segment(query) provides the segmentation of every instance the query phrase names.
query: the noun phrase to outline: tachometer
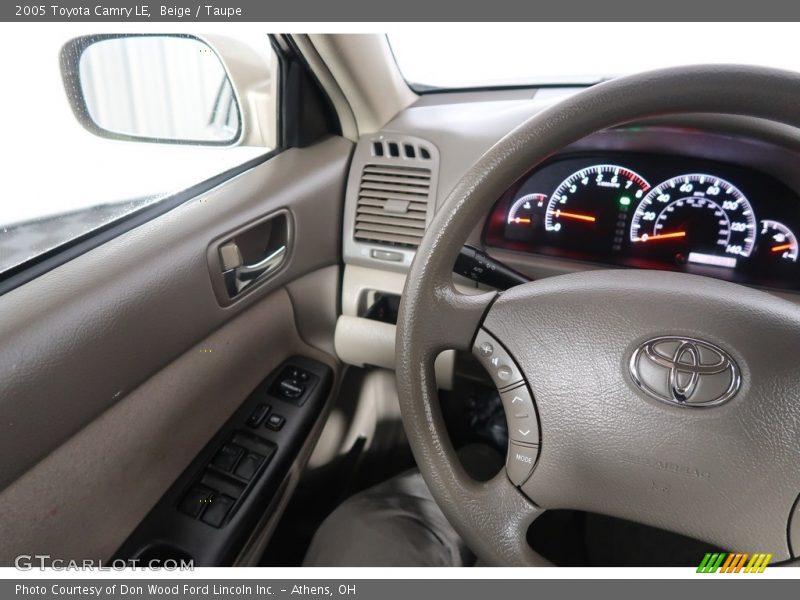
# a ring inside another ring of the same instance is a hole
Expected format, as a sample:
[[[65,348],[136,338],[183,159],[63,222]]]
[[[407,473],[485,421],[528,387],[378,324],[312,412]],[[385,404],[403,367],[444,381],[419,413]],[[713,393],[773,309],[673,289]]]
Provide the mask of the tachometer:
[[[749,257],[754,248],[757,232],[757,221],[749,202],[742,192],[728,181],[712,175],[702,174],[687,174],[669,179],[652,189],[637,206],[630,226],[630,241],[642,247],[644,251],[663,259],[672,258],[676,263],[691,262],[716,266],[736,267],[738,257]]]
[[[585,236],[588,232],[592,232],[592,238],[601,244],[624,236],[627,214],[630,206],[644,196],[650,188],[649,182],[633,171],[621,166],[609,164],[601,164],[587,167],[573,173],[560,183],[552,195],[545,211],[545,230],[556,234],[560,237],[566,236],[579,245],[587,247],[590,242]]]

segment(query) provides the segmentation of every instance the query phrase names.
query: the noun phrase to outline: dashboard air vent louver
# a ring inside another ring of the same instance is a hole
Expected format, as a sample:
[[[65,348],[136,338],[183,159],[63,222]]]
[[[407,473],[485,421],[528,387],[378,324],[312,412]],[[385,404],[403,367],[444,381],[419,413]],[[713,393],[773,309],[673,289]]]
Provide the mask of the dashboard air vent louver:
[[[424,145],[418,145],[411,143],[403,143],[387,140],[372,141],[372,156],[401,159],[410,159],[431,160],[431,155],[430,150]]]
[[[422,238],[426,227],[431,180],[431,170],[422,168],[390,165],[367,164],[363,170],[359,188],[356,212],[355,239],[363,241],[401,246],[416,247]]]

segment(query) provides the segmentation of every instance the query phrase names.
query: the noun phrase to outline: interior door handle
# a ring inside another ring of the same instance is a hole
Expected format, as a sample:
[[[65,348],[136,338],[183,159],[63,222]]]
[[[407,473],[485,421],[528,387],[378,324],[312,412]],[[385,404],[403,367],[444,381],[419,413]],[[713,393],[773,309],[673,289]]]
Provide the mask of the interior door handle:
[[[253,291],[281,273],[286,266],[292,254],[293,234],[293,225],[290,212],[286,209],[280,209],[253,222],[247,223],[215,240],[208,246],[207,255],[213,289],[221,306],[228,306],[245,294]]]
[[[248,286],[264,278],[277,271],[283,263],[287,250],[286,245],[282,245],[271,252],[261,260],[252,264],[242,264],[223,272],[226,288],[230,297],[234,297],[243,291]],[[238,248],[234,242],[231,242],[226,250],[238,253]],[[234,248],[230,248],[231,244]]]

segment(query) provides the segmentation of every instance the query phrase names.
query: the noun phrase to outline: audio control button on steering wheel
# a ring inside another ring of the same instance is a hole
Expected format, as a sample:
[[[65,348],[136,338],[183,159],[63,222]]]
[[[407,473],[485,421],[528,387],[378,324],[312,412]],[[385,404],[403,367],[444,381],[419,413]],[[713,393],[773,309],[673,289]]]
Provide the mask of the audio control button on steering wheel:
[[[539,454],[540,440],[539,422],[533,397],[515,361],[496,338],[483,329],[479,329],[473,345],[473,353],[487,370],[498,388],[505,412],[510,441],[508,450],[506,468],[508,476],[514,485],[520,486],[528,479],[532,472]]]

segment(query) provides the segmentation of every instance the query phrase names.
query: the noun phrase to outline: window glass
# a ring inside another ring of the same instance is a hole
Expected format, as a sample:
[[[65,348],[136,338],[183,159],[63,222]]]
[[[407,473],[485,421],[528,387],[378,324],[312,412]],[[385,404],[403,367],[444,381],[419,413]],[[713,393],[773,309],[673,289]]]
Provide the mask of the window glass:
[[[468,88],[547,84],[586,84],[617,76],[663,67],[708,63],[729,63],[770,66],[800,71],[800,55],[795,48],[800,25],[792,23],[543,23],[508,24],[488,30],[486,26],[434,27],[416,27],[389,34],[388,38],[398,65],[404,77],[416,89],[424,92],[426,88]]]
[[[178,192],[265,153],[274,146],[277,63],[267,35],[247,34],[234,40],[240,65],[248,65],[246,98],[240,98],[229,81],[216,50],[198,40],[174,35],[155,45],[151,36],[104,41],[108,53],[93,45],[80,61],[81,83],[65,87],[60,61],[61,49],[74,38],[55,29],[37,30],[36,35],[22,27],[0,37],[0,71],[4,84],[0,99],[0,112],[3,116],[3,193],[0,197],[0,277],[8,270]],[[241,101],[258,105],[260,139],[241,139]],[[73,111],[67,89],[77,95],[83,87],[86,115],[83,123]],[[107,130],[104,137],[89,130],[85,123]],[[130,141],[129,137],[153,138],[149,141]]]

